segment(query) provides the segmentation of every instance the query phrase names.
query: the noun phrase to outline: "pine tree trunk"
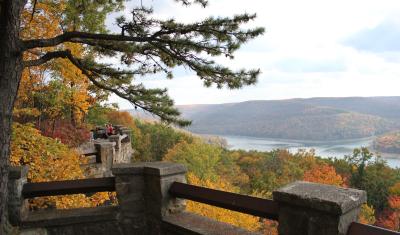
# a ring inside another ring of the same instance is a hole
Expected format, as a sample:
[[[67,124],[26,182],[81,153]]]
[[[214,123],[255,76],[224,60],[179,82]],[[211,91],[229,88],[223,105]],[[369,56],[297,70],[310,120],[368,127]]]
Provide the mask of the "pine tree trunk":
[[[0,193],[0,234],[5,233],[5,229],[7,212],[7,198],[8,192],[7,188],[9,167],[9,157],[11,130],[12,118],[12,112],[23,68],[22,54],[19,45],[20,14],[26,0],[0,0],[0,85]]]

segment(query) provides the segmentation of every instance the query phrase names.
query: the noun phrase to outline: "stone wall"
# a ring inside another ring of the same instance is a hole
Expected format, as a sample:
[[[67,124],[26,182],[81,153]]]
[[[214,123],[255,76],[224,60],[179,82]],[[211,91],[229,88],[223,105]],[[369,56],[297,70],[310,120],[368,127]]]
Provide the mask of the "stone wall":
[[[69,210],[38,211],[32,212],[27,211],[26,201],[21,195],[22,187],[26,180],[27,168],[13,168],[10,174],[9,214],[11,223],[20,228],[20,234],[31,235],[59,234],[66,235],[112,234],[123,235],[127,234],[170,235],[175,234],[188,235],[220,235],[224,234],[241,235],[247,235],[256,234],[231,225],[190,213],[185,212],[185,200],[172,197],[168,192],[172,182],[186,182],[185,175],[186,169],[183,165],[164,162],[152,162],[150,163],[122,164],[114,164],[112,170],[114,176],[118,205],[93,208],[85,208]],[[293,183],[273,192],[273,197],[279,206],[279,234],[284,235],[345,235],[351,222],[356,221],[361,206],[366,200],[366,193],[362,191],[300,181]]]
[[[111,135],[106,138],[97,138],[80,146],[76,149],[79,154],[86,156],[87,163],[81,164],[81,166],[86,174],[87,177],[107,177],[112,175],[111,171],[113,164],[125,163],[126,164],[130,163],[134,152],[132,148],[131,141],[131,130],[120,126],[116,129],[116,135]],[[98,134],[94,136],[103,136]]]

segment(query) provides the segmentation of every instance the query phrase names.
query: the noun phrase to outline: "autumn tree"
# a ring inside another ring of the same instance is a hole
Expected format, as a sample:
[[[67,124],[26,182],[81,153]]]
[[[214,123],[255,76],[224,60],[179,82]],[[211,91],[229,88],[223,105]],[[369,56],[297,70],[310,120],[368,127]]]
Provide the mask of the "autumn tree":
[[[11,164],[16,166],[25,165],[29,165],[28,182],[41,182],[65,180],[79,179],[85,177],[83,170],[81,168],[81,164],[85,160],[80,158],[79,154],[70,150],[67,146],[52,138],[41,135],[39,131],[30,124],[24,124],[14,123],[11,148]],[[30,200],[30,207],[34,209],[36,208],[53,207],[64,209],[78,207],[89,207],[96,206],[110,199],[108,192],[101,192],[89,197],[82,194],[69,195],[65,196],[59,196],[41,197]]]
[[[254,19],[255,15],[244,14],[231,17],[211,17],[198,22],[186,24],[177,22],[173,19],[159,20],[152,15],[152,10],[141,6],[132,9],[132,16],[129,20],[123,17],[117,19],[120,33],[109,33],[103,26],[107,14],[122,7],[124,0],[86,0],[82,1],[70,0],[67,8],[59,13],[64,20],[60,25],[61,32],[53,37],[40,36],[36,38],[25,39],[21,37],[21,12],[27,8],[31,10],[32,18],[40,16],[40,12],[36,12],[35,6],[38,1],[16,0],[1,0],[0,5],[0,82],[0,178],[0,189],[2,193],[0,199],[0,208],[1,228],[4,224],[7,192],[10,138],[13,107],[24,68],[50,63],[55,59],[66,59],[79,70],[92,85],[128,100],[137,107],[159,116],[161,120],[187,126],[189,122],[179,118],[179,111],[173,106],[173,102],[168,96],[165,89],[148,89],[139,83],[134,83],[134,78],[160,72],[165,73],[168,78],[172,78],[172,67],[183,66],[194,71],[207,87],[215,84],[219,87],[239,88],[246,85],[255,83],[259,69],[234,71],[216,63],[210,57],[221,56],[233,59],[233,53],[245,42],[263,33],[263,28],[243,29],[239,26]],[[64,45],[68,43],[80,44],[87,48],[87,54],[78,55]],[[99,57],[117,57],[122,64],[118,67],[98,61]],[[207,0],[178,0],[181,4],[188,5],[196,3],[206,6]],[[24,53],[36,52],[36,58],[24,60]],[[59,4],[58,0],[44,2]],[[47,47],[48,51],[39,50]]]
[[[311,169],[305,172],[303,178],[306,181],[325,184],[333,185],[338,186],[343,186],[344,183],[342,177],[338,174],[336,172],[334,167],[327,164],[321,164],[315,166]]]

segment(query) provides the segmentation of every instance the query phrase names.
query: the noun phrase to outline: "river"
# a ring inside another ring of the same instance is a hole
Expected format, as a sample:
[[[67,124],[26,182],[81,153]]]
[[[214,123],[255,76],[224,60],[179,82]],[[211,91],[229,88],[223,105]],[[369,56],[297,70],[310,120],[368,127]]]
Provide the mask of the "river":
[[[303,141],[279,139],[250,137],[242,136],[234,136],[218,135],[227,140],[228,148],[233,150],[236,149],[251,150],[266,151],[270,151],[274,149],[287,149],[292,152],[296,152],[299,149],[308,149],[306,150],[314,149],[317,155],[323,157],[329,157],[342,158],[346,155],[350,155],[354,148],[367,147],[371,148],[374,137],[359,139],[354,139],[335,141]],[[380,154],[392,168],[400,167],[400,154],[391,154],[382,153]]]

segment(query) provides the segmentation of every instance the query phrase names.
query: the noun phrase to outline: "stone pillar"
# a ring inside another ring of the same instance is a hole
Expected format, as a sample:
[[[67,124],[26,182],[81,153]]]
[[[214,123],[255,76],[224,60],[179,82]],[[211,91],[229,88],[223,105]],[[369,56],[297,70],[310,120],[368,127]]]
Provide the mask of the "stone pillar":
[[[345,235],[351,223],[357,220],[362,204],[366,202],[367,195],[365,191],[348,188],[341,188],[329,185],[320,184],[301,181],[297,181],[279,189],[273,192],[273,199],[279,204],[279,225],[278,230],[280,235]]]
[[[186,179],[185,175],[187,171],[186,167],[180,164],[165,162],[151,162],[153,163],[148,163],[144,169],[145,179],[145,202],[146,206],[147,228],[148,229],[146,234],[160,234],[162,230],[161,225],[162,218],[170,214],[182,212],[185,208],[185,201],[182,199],[171,197],[168,192],[170,187],[173,182],[181,182],[186,183]]]
[[[14,226],[19,226],[22,219],[26,217],[29,209],[28,206],[28,202],[23,198],[22,194],[22,190],[23,186],[27,181],[28,167],[26,166],[19,167],[10,167],[8,188],[9,192],[8,205],[8,212],[10,223]]]
[[[119,134],[115,135],[110,135],[108,138],[109,141],[111,142],[115,142],[116,146],[115,144],[115,149],[118,151],[121,147],[121,139]]]
[[[120,129],[121,135],[122,135],[126,134],[128,138],[129,142],[131,142],[132,138],[132,130],[128,128],[124,128],[126,127]]]
[[[145,185],[143,172],[144,172],[144,163],[139,163],[137,164],[115,164],[113,167],[112,172],[115,177],[116,191],[120,211],[118,221],[123,232],[123,234],[145,234],[146,229],[144,189]]]
[[[161,233],[161,222],[163,217],[169,214],[183,211],[185,207],[184,200],[170,197],[168,191],[172,182],[186,182],[185,176],[186,170],[184,165],[164,162],[150,162],[148,163],[124,164],[115,164],[112,171],[116,179],[116,191],[120,209],[119,221],[123,229],[126,234],[146,234],[153,235]]]
[[[104,141],[95,143],[95,147],[97,151],[96,159],[96,163],[101,163],[102,167],[101,171],[103,172],[103,177],[107,177],[111,175],[111,170],[115,153],[115,143],[113,142],[102,142]]]

